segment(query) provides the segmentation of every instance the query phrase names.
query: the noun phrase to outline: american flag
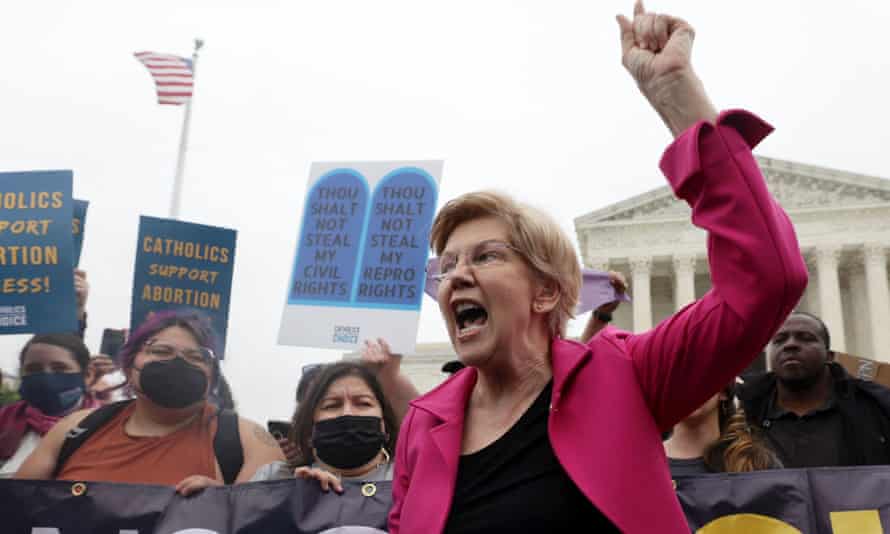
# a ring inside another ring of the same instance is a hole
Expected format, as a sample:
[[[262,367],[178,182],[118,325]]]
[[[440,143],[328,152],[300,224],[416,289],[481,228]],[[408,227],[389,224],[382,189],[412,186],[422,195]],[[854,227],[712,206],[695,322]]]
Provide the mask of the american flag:
[[[135,57],[146,66],[155,81],[159,104],[179,105],[188,103],[192,95],[193,89],[193,75],[192,60],[174,55],[146,51],[134,53]]]

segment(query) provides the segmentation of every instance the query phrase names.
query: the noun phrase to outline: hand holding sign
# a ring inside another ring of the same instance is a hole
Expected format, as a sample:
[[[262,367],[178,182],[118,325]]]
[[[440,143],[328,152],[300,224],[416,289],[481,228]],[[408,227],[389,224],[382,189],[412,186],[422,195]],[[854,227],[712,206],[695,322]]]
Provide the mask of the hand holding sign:
[[[80,322],[84,320],[86,316],[86,306],[89,294],[90,285],[87,279],[87,275],[86,271],[79,269],[74,269],[74,285],[76,300],[77,318]]]
[[[627,289],[627,282],[623,274],[615,271],[609,271],[607,274],[611,287],[614,289],[616,300],[605,303],[596,308],[596,311],[610,314],[616,310],[620,304],[621,301],[627,301],[626,291]]]
[[[78,267],[83,245],[86,218],[89,202],[83,200],[73,199],[73,212],[72,225],[74,244],[74,266]]]
[[[375,374],[384,374],[395,375],[399,372],[402,354],[393,354],[389,345],[385,339],[379,338],[376,340],[365,340],[361,352],[361,362],[374,370]]]

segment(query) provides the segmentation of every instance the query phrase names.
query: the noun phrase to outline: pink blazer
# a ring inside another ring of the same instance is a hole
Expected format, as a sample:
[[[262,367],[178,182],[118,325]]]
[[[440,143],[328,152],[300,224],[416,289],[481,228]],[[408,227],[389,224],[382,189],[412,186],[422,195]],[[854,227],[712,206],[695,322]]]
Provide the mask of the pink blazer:
[[[765,345],[799,300],[807,284],[807,273],[790,220],[770,195],[750,150],[773,129],[744,110],[722,113],[715,124],[700,123],[688,130],[667,149],[660,164],[675,193],[692,207],[692,223],[708,231],[707,243],[713,290],[649,331],[636,335],[608,328],[585,344],[557,338],[552,343],[553,389],[548,431],[555,454],[565,470],[588,499],[624,533],[688,533],[687,523],[673,490],[660,435],[708,399],[741,372]],[[468,367],[429,393],[412,402],[398,440],[390,526],[390,533],[438,533],[444,529],[454,492],[466,406],[477,377],[475,369]]]

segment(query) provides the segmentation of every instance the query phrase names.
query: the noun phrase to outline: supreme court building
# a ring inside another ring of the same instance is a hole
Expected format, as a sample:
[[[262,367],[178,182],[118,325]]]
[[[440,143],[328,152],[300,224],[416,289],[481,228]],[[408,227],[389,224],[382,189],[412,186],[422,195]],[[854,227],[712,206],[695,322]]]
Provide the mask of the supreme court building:
[[[830,330],[834,350],[890,362],[890,294],[888,290],[887,250],[890,245],[890,180],[764,157],[757,158],[769,188],[793,221],[810,272],[810,283],[797,309],[820,315]],[[583,263],[586,267],[623,272],[629,281],[633,304],[619,307],[615,314],[615,324],[620,328],[638,332],[648,329],[681,307],[701,296],[710,288],[705,232],[690,223],[690,209],[685,202],[675,198],[669,186],[659,188],[576,218],[575,226]]]

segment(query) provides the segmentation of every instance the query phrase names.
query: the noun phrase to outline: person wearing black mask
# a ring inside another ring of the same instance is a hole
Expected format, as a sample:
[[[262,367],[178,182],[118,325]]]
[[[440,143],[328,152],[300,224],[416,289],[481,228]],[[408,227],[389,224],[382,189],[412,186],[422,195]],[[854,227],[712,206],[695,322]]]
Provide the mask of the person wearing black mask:
[[[91,367],[90,353],[81,338],[74,334],[43,334],[34,336],[25,344],[19,356],[21,382],[19,389],[20,401],[0,408],[0,478],[12,476],[53,425],[65,416],[77,410],[95,407],[98,403],[89,392],[87,374],[97,374]]]
[[[276,442],[260,425],[219,409],[208,401],[208,396],[218,385],[219,369],[215,354],[215,338],[208,321],[192,312],[163,312],[150,317],[128,340],[120,352],[122,367],[136,396],[134,400],[105,407],[105,415],[98,421],[90,411],[78,411],[59,422],[17,472],[16,478],[46,479],[50,478],[169,485],[186,496],[206,486],[248,481],[259,466],[284,458]],[[89,436],[72,446],[72,440],[84,432]]]
[[[319,480],[322,490],[343,492],[342,481],[373,482],[391,480],[393,467],[391,460],[399,429],[395,414],[374,374],[363,364],[356,362],[340,362],[324,366],[314,379],[303,402],[299,404],[294,414],[289,439],[295,446],[297,453],[292,463],[269,466],[257,473],[254,481],[293,477]]]

